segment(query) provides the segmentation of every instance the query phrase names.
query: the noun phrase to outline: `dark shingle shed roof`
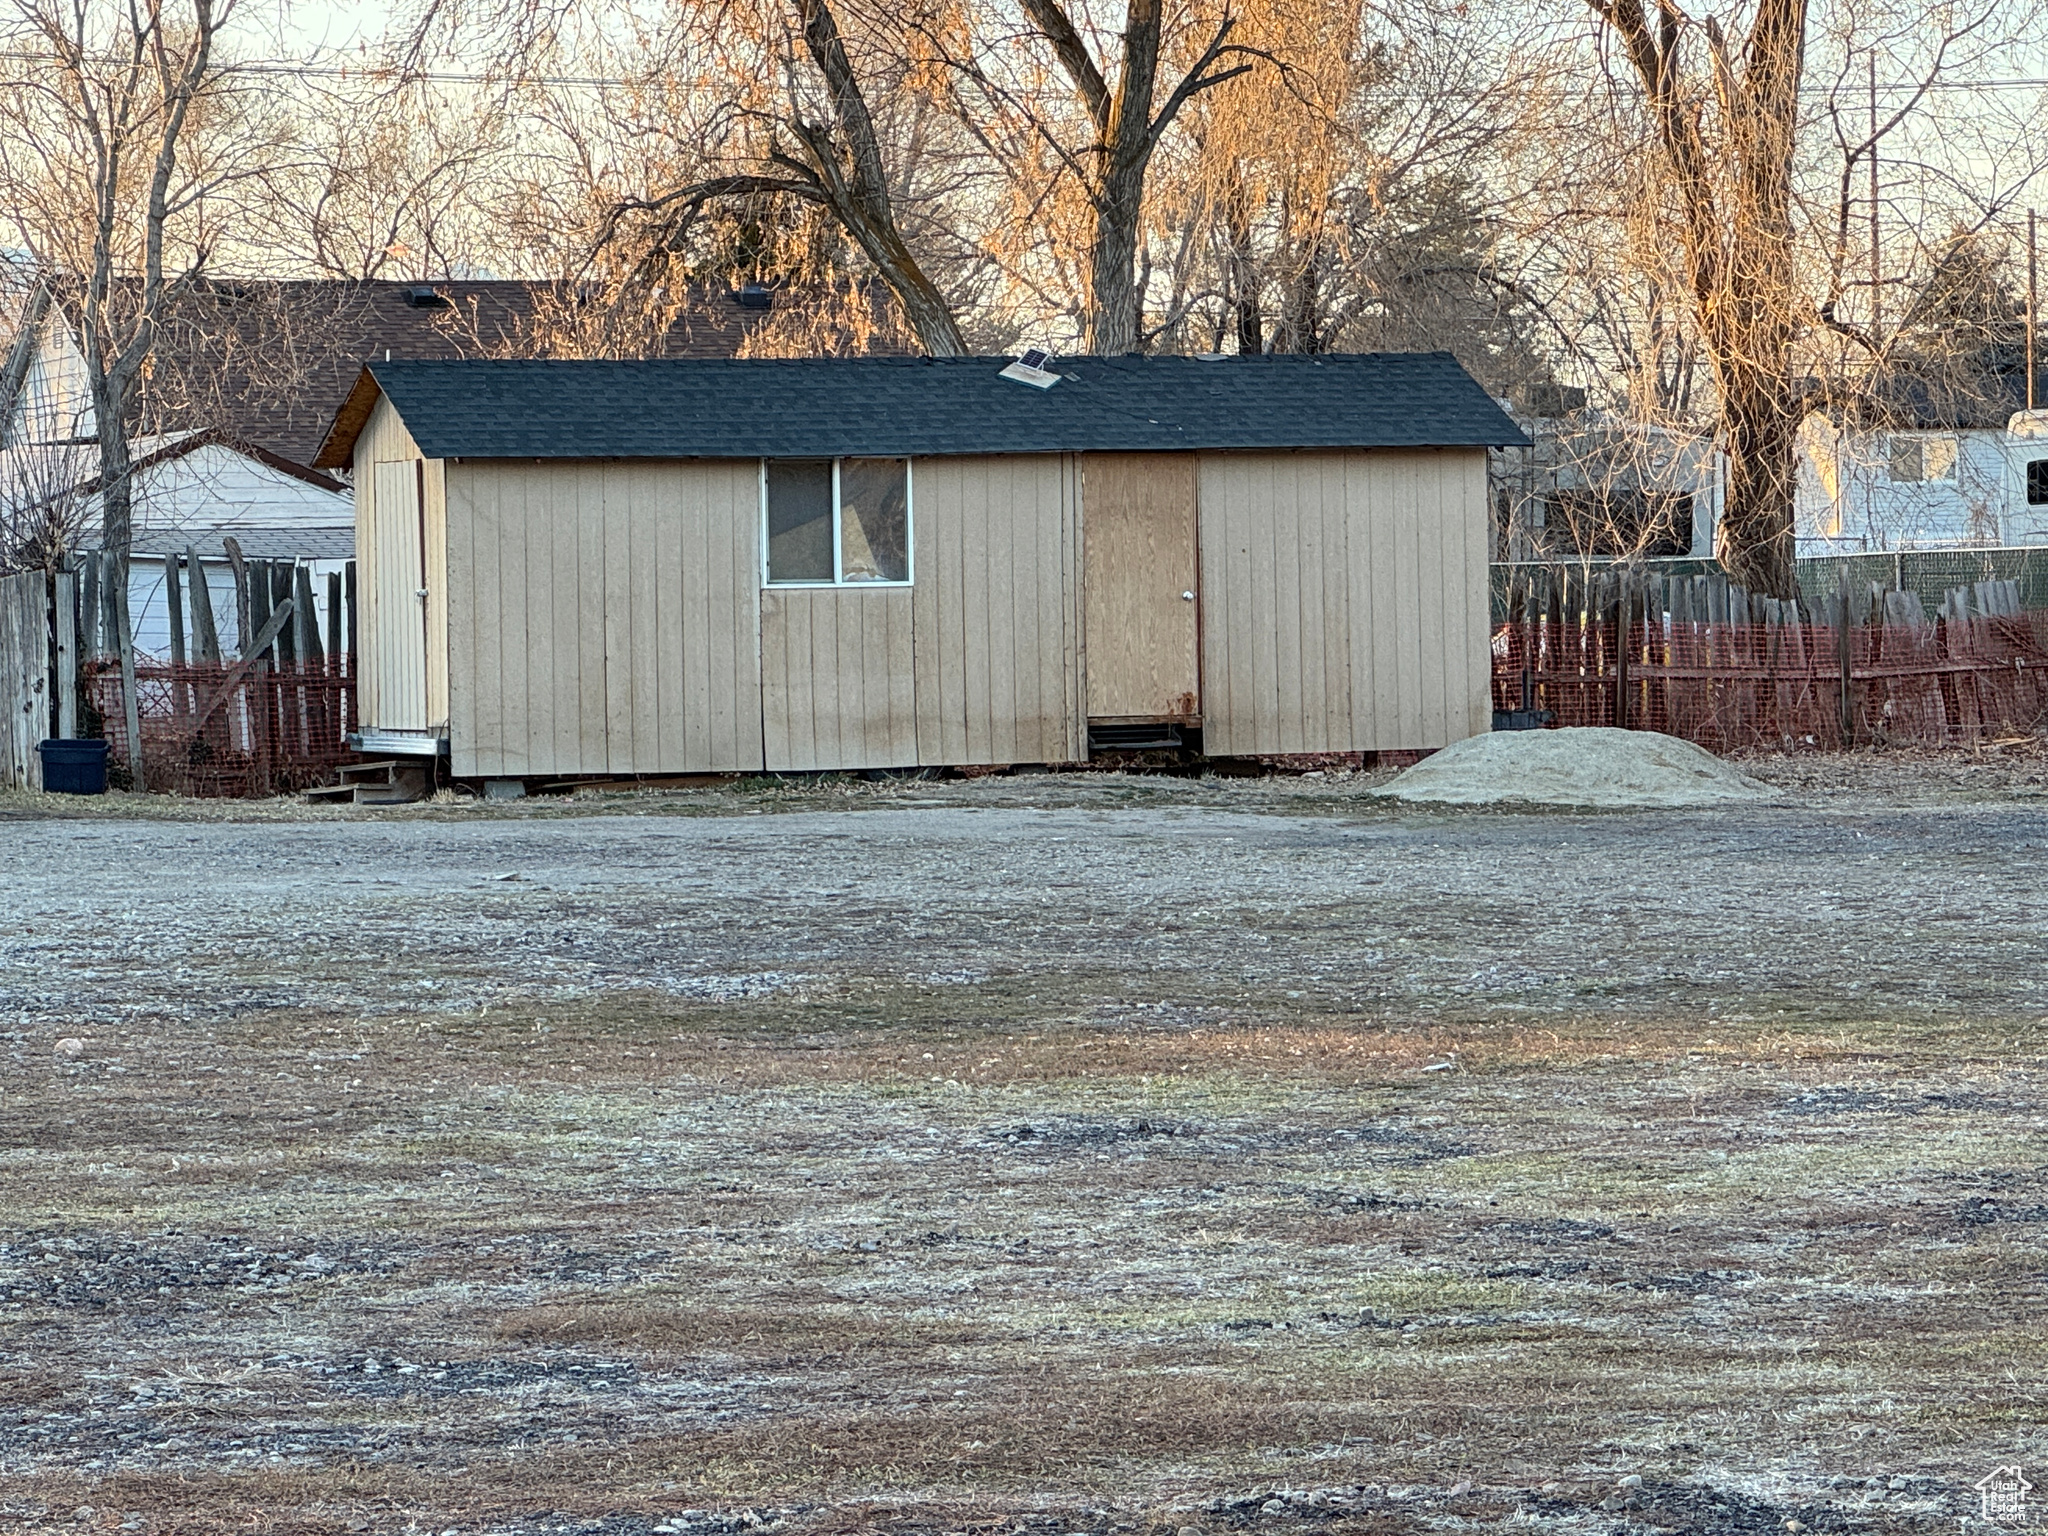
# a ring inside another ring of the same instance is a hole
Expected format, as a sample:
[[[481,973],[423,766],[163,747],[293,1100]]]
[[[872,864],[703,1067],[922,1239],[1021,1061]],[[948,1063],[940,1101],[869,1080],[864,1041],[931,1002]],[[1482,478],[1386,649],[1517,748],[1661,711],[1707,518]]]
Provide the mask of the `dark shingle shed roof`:
[[[1504,413],[1449,353],[1193,358],[1177,356],[1073,357],[1053,363],[1063,381],[1046,391],[999,377],[1004,358],[897,358],[605,361],[405,361],[370,364],[332,427],[315,463],[343,467],[379,392],[387,396],[428,458],[752,458],[1225,449],[1497,446],[1527,441]]]

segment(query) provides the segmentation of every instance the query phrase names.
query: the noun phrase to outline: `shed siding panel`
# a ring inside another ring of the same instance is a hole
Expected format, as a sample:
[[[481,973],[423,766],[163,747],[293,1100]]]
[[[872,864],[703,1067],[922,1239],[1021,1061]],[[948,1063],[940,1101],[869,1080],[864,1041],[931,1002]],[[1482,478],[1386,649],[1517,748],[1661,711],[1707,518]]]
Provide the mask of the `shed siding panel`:
[[[1487,531],[1482,450],[1384,450],[1375,452],[1204,455],[1201,478],[1205,747],[1218,755],[1431,748],[1486,729],[1487,632],[1484,584]]]
[[[1060,545],[1065,689],[1062,742],[1069,758],[1087,758],[1086,703],[1087,640],[1081,579],[1084,534],[1080,460],[1071,454],[1063,459],[1059,485],[1061,503],[1062,535]]]
[[[450,718],[450,630],[452,611],[449,600],[447,559],[448,547],[444,460],[426,460],[422,471],[424,544],[425,628],[426,638],[424,702],[428,728],[446,734]]]
[[[661,475],[651,468],[646,477],[649,621],[646,626],[646,653],[635,675],[643,677],[651,711],[647,724],[653,735],[651,760],[662,764],[681,760],[684,751],[686,710],[682,674],[685,629],[683,607],[680,599],[684,556],[680,530],[689,516],[687,487],[680,488],[675,516],[661,516]],[[676,600],[661,601],[664,593],[676,594]]]
[[[605,509],[609,484],[615,473],[609,466],[577,476],[575,483],[582,509],[574,521],[576,578],[564,594],[570,604],[574,669],[571,711],[574,731],[562,745],[563,760],[572,764],[593,764],[594,768],[567,767],[564,772],[610,771],[607,700],[608,696],[604,621],[608,604],[605,583]]]
[[[1466,660],[1463,690],[1450,717],[1454,729],[1462,725],[1461,736],[1468,737],[1489,732],[1492,719],[1491,673],[1491,612],[1488,598],[1489,566],[1494,547],[1493,523],[1488,505],[1487,461],[1482,453],[1461,453],[1448,456],[1462,463],[1463,481],[1457,508],[1447,509],[1447,516],[1460,522],[1465,530],[1465,572],[1462,587],[1465,604],[1461,628],[1454,633],[1455,648]],[[1475,506],[1482,510],[1476,518],[1461,510]]]
[[[559,576],[556,519],[547,515],[551,490],[544,480],[509,475],[494,483],[503,487],[503,512],[508,521],[515,519],[524,536],[526,585],[523,634],[503,636],[505,646],[523,645],[524,699],[508,698],[507,747],[522,760],[527,774],[551,773],[555,755],[555,582]],[[516,700],[526,711],[514,727],[508,708]],[[464,465],[465,476],[484,472]]]
[[[759,477],[752,463],[549,464],[472,462],[456,465],[449,481],[451,536],[467,565],[469,620],[454,629],[465,668],[463,695],[480,701],[456,726],[451,752],[458,772],[527,776],[757,770],[761,767],[756,591],[750,558],[742,582],[734,551],[754,547]]]
[[[1369,549],[1362,537],[1354,537],[1347,514],[1345,463],[1334,456],[1318,456],[1317,469],[1325,538],[1326,563],[1323,572],[1325,643],[1328,648],[1325,706],[1331,719],[1342,721],[1347,738],[1357,739],[1357,691],[1354,682],[1355,652],[1351,634],[1368,611],[1361,599],[1362,591],[1353,568],[1354,557],[1362,564]]]
[[[928,764],[1076,761],[1085,755],[1085,734],[1079,718],[1082,694],[1077,473],[1070,455],[1024,455],[917,460],[914,469],[915,584],[910,610],[916,760]]]
[[[771,771],[846,770],[913,766],[917,761],[914,660],[911,651],[914,596],[901,587],[766,589],[762,595],[761,644],[767,768]]]
[[[944,701],[958,691],[958,647],[945,642],[953,610],[945,595],[958,587],[957,530],[954,521],[926,513],[927,503],[936,503],[958,473],[953,463],[921,463],[915,468],[912,628],[917,642],[913,647],[913,705],[919,763],[942,764],[959,760],[948,756],[950,715]]]
[[[601,653],[607,660],[603,678],[604,729],[608,768],[613,773],[634,772],[636,717],[634,706],[634,628],[640,605],[640,581],[633,563],[635,465],[607,465],[600,475],[603,551],[594,606],[602,633]]]
[[[479,634],[495,634],[503,625],[499,609],[499,566],[504,554],[494,543],[480,549],[473,518],[450,524],[448,575],[450,626],[450,718],[482,723],[480,731],[473,729],[459,746],[451,741],[451,770],[459,776],[500,773],[499,752],[479,755],[476,744],[479,738],[501,740],[499,679],[495,673],[480,674],[476,661]],[[480,561],[489,563],[492,569],[480,570]]]

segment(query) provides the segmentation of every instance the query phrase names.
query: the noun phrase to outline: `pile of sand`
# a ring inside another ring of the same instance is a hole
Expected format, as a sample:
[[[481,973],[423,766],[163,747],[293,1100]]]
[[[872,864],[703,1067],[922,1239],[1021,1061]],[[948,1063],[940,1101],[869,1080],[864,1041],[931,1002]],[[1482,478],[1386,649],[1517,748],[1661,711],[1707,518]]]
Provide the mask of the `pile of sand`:
[[[1459,742],[1430,756],[1375,793],[1411,801],[1477,804],[1516,802],[1594,807],[1686,807],[1769,798],[1771,790],[1693,744],[1659,733],[1599,728],[1496,732]]]

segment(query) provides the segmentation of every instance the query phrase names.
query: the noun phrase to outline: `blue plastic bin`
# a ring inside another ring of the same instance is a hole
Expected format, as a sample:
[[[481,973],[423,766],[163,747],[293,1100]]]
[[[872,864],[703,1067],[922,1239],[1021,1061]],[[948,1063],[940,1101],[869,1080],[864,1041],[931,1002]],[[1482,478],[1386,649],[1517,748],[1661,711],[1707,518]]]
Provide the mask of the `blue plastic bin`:
[[[38,744],[45,792],[95,796],[106,792],[108,743],[103,739],[47,739]]]

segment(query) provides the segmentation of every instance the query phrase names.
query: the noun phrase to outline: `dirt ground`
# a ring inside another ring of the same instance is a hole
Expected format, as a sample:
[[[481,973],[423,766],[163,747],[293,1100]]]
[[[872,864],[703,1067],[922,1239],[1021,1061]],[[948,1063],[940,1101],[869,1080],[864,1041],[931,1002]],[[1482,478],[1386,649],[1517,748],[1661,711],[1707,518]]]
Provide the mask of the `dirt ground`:
[[[2042,1290],[2048,1199],[2043,1083],[2048,757],[2024,742],[1971,756],[1881,754],[1750,763],[1781,800],[1702,812],[1437,811],[1370,798],[1382,775],[1216,781],[1071,774],[924,783],[767,784],[387,811],[0,798],[0,1531],[573,1533],[1285,1536],[1390,1532],[1949,1532],[1977,1514],[1976,1480],[2015,1461],[2044,1487]]]

